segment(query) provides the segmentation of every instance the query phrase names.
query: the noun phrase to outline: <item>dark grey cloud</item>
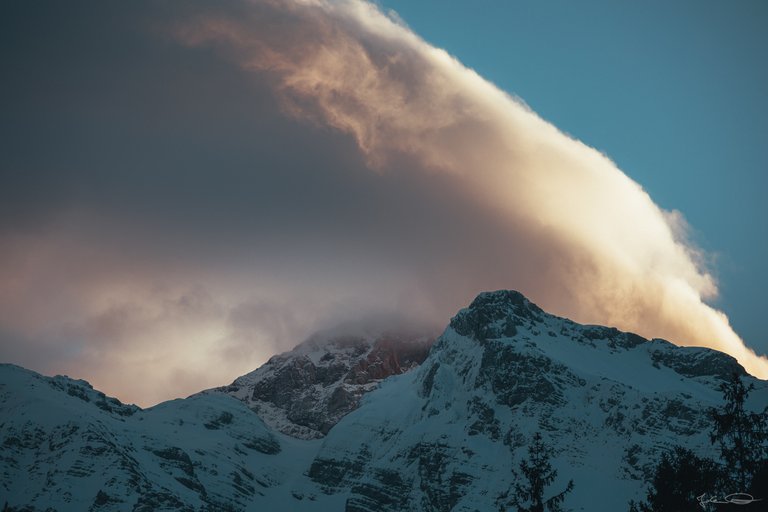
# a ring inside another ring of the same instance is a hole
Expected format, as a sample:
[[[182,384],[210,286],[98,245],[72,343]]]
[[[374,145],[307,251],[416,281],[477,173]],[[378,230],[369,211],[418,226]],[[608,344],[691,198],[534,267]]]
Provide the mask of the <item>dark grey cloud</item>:
[[[184,393],[234,377],[277,351],[288,349],[316,329],[343,318],[423,303],[417,283],[438,259],[447,262],[455,251],[452,240],[474,229],[464,218],[460,189],[439,183],[432,194],[423,194],[429,180],[404,173],[383,175],[370,172],[353,139],[339,131],[286,116],[275,94],[273,77],[243,72],[238,64],[207,48],[188,48],[169,35],[168,25],[203,8],[186,4],[183,13],[162,9],[157,3],[16,3],[4,6],[2,59],[8,69],[0,91],[0,132],[4,148],[0,169],[5,186],[0,189],[0,235],[11,250],[0,256],[4,283],[0,319],[7,328],[2,338],[3,358],[49,372],[80,373],[134,401],[147,399],[110,381],[108,368],[128,354],[156,351],[158,345],[217,352],[234,369],[214,372],[214,381],[197,367],[198,384]],[[168,340],[167,326],[175,322],[183,332],[213,323],[219,330],[210,346],[184,346],[181,340]],[[193,312],[179,310],[192,291],[208,295],[207,307]],[[410,291],[386,289],[393,281],[415,283]],[[115,371],[130,374],[134,366],[149,362],[138,358]],[[427,304],[422,308],[430,323],[435,309]]]
[[[304,181],[314,176],[305,170],[330,159],[343,163],[326,149],[339,147],[335,134],[294,129],[295,122],[280,116],[268,87],[244,79],[242,70],[207,51],[183,48],[161,31],[167,14],[147,3],[73,3],[68,6],[43,2],[34,6],[12,2],[12,12],[3,14],[3,61],[7,67],[2,87],[3,120],[1,127],[4,143],[2,200],[5,225],[52,214],[66,207],[93,211],[133,221],[157,221],[181,224],[187,219],[219,227],[239,218],[268,228],[278,214],[289,220],[297,215],[282,198],[302,193]],[[320,193],[332,191],[318,171],[312,187]]]
[[[293,246],[296,234],[315,240],[318,253],[335,252],[334,238],[345,237],[351,251],[378,252],[386,247],[370,247],[383,237],[415,241],[431,237],[413,221],[423,218],[438,230],[454,205],[439,206],[443,200],[460,201],[460,192],[438,183],[447,190],[426,198],[422,190],[432,186],[427,178],[396,174],[384,176],[362,171],[367,167],[354,142],[345,134],[287,117],[278,104],[269,74],[253,75],[209,49],[184,47],[162,30],[171,15],[150,2],[80,5],[76,2],[66,8],[57,4],[13,5],[19,11],[3,18],[8,25],[6,51],[12,79],[3,84],[3,138],[7,142],[1,167],[6,185],[1,193],[3,230],[49,225],[64,213],[86,217],[89,228],[116,245],[125,237],[126,246],[156,237],[172,247],[150,244],[150,250],[215,252],[215,245],[252,246],[262,253],[271,251],[269,245]],[[399,258],[397,250],[387,258]]]

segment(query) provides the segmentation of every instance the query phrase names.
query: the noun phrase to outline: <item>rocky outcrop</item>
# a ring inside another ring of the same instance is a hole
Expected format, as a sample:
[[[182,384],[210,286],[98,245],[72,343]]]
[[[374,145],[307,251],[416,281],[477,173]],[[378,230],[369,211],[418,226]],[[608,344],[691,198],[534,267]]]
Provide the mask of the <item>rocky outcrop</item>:
[[[321,438],[344,416],[359,406],[362,396],[375,389],[382,380],[394,375],[399,375],[419,366],[426,357],[434,338],[420,330],[405,331],[389,331],[351,335],[322,333],[314,336],[291,351],[271,358],[265,365],[253,372],[237,379],[231,385],[207,391],[211,393],[223,393],[237,398],[245,403],[273,428],[288,435],[305,439]]]

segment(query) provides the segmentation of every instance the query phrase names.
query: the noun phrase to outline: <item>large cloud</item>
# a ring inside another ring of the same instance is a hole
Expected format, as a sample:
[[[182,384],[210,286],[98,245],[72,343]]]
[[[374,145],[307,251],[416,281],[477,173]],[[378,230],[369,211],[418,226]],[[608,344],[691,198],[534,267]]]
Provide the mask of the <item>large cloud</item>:
[[[580,321],[607,324],[684,344],[709,346],[733,354],[752,374],[768,377],[768,363],[744,346],[724,315],[703,302],[717,295],[716,283],[702,266],[700,255],[686,240],[681,214],[659,210],[650,197],[602,154],[565,135],[512,98],[365,1],[297,1],[178,4],[131,3],[81,8],[50,4],[48,19],[23,6],[6,18],[14,52],[8,59],[15,71],[1,96],[7,121],[0,129],[13,143],[1,163],[14,192],[0,192],[3,206],[0,305],[4,358],[47,371],[69,371],[127,399],[148,403],[226,381],[337,319],[396,312],[440,325],[482,289],[517,288],[547,309]],[[39,37],[56,43],[40,46]]]
[[[181,38],[191,44],[217,43],[246,69],[275,76],[286,113],[328,125],[353,136],[371,168],[384,172],[428,172],[434,181],[448,179],[460,182],[466,193],[508,222],[498,235],[519,241],[500,264],[505,283],[530,273],[539,276],[526,290],[552,309],[583,319],[618,325],[644,334],[666,336],[684,343],[702,344],[734,354],[750,371],[768,377],[768,361],[756,358],[728,325],[726,317],[701,301],[716,294],[715,282],[701,267],[697,251],[685,242],[685,226],[678,212],[663,212],[639,186],[620,171],[607,157],[564,134],[445,53],[429,45],[369,4],[358,1],[308,1],[289,4],[264,2],[248,10],[241,18],[207,16],[178,30]],[[553,254],[542,262],[538,257],[541,252]],[[286,38],[285,27],[292,27],[291,36]]]

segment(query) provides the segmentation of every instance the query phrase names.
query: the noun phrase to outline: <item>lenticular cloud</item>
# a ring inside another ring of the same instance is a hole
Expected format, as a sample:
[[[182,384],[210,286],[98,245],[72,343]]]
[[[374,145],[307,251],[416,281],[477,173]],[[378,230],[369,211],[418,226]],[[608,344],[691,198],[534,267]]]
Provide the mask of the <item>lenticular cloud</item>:
[[[664,337],[681,344],[706,346],[730,353],[755,376],[768,378],[768,361],[748,348],[730,326],[726,316],[703,302],[717,294],[716,282],[702,266],[699,252],[685,241],[685,225],[679,213],[662,211],[643,189],[601,153],[560,132],[519,101],[489,83],[442,50],[433,47],[373,5],[362,1],[297,0],[244,3],[227,11],[199,13],[172,27],[173,35],[189,46],[211,46],[252,74],[253,80],[269,84],[287,116],[352,136],[370,172],[412,175],[414,187],[426,188],[449,182],[463,190],[464,199],[494,218],[495,238],[504,240],[505,253],[482,270],[471,264],[485,252],[483,246],[475,246],[457,261],[455,253],[445,258],[466,266],[473,277],[459,289],[424,281],[425,293],[445,293],[445,309],[465,302],[467,290],[479,287],[516,287],[548,309],[587,322],[613,325],[651,337]]]

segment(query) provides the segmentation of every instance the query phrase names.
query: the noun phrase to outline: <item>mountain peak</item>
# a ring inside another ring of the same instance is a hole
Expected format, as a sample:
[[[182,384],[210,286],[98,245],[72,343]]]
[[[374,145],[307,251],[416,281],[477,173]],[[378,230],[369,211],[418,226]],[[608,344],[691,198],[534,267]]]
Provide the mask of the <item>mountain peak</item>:
[[[542,321],[546,313],[521,293],[513,290],[499,290],[488,292],[483,292],[478,295],[467,308],[460,310],[458,314],[451,319],[450,326],[459,334],[473,338],[478,341],[483,342],[489,339],[514,336],[517,332],[517,327]]]
[[[628,351],[645,354],[641,357],[655,368],[666,367],[685,377],[710,377],[722,380],[734,373],[746,375],[744,370],[732,356],[706,348],[678,346],[661,339],[650,340],[631,332],[625,332],[613,327],[580,324],[546,312],[519,292],[512,290],[498,290],[480,293],[469,306],[461,310],[451,319],[450,327],[460,336],[481,344],[485,350],[494,351],[512,349],[517,352],[527,349],[524,345],[537,347],[544,352],[557,351],[565,347],[570,355],[563,361],[569,365],[579,364],[581,358],[593,359],[597,356],[595,350],[611,353]],[[587,349],[589,354],[576,359],[571,352],[578,346]],[[511,342],[516,347],[504,347]]]
[[[500,290],[480,292],[469,306],[470,309],[479,308],[483,308],[491,306],[511,306],[526,307],[530,305],[534,306],[537,310],[542,311],[519,291],[513,290],[502,289]]]

